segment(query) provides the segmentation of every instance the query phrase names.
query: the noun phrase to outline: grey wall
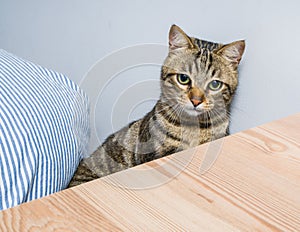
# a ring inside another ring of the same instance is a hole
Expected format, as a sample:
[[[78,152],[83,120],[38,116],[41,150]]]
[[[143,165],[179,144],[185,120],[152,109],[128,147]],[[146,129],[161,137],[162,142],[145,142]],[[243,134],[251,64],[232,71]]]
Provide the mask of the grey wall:
[[[103,57],[114,57],[115,51],[120,49],[138,44],[151,43],[167,45],[167,35],[170,25],[175,23],[183,28],[188,34],[217,42],[229,42],[239,39],[246,39],[247,47],[240,69],[240,83],[237,95],[233,106],[231,131],[235,132],[300,111],[300,79],[299,75],[300,33],[300,2],[295,0],[286,1],[258,0],[241,1],[237,0],[218,1],[214,0],[161,1],[157,0],[148,1],[94,0],[36,1],[30,0],[26,1],[0,0],[0,47],[43,66],[62,72],[78,83],[91,95],[95,110],[93,123],[99,139],[93,139],[91,149],[95,148],[113,129],[117,129],[131,120],[142,116],[146,111],[150,109],[159,93],[157,82],[159,75],[158,61],[162,61],[164,54],[163,50],[155,49],[145,56],[155,56],[155,50],[160,55],[153,61],[154,65],[147,65],[126,69],[116,75],[100,98],[95,92],[100,91],[99,83],[106,84],[104,72],[94,67]],[[142,83],[151,79],[148,90],[152,93],[146,94],[147,101],[143,103],[142,98],[135,104],[123,102],[127,97],[120,96],[120,92],[128,95],[128,89],[132,88],[136,96],[141,96],[145,91],[145,85],[138,89],[136,83]],[[85,82],[84,78],[90,74],[91,70],[96,72],[89,82]],[[110,61],[109,69],[113,69],[116,64]],[[128,103],[132,110],[128,112]],[[120,60],[127,61],[124,57]]]

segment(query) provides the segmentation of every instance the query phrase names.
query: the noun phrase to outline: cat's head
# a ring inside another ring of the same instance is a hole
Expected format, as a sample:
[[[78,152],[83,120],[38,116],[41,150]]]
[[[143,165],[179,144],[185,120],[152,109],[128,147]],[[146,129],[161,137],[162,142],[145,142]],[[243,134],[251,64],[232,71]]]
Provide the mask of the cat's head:
[[[200,116],[206,113],[217,113],[221,110],[228,109],[238,84],[238,76],[237,69],[245,47],[245,43],[243,40],[224,45],[222,44],[210,42],[191,37],[185,34],[184,31],[174,24],[170,29],[169,36],[169,53],[162,67],[161,78],[161,99],[166,102],[179,112],[193,117]]]

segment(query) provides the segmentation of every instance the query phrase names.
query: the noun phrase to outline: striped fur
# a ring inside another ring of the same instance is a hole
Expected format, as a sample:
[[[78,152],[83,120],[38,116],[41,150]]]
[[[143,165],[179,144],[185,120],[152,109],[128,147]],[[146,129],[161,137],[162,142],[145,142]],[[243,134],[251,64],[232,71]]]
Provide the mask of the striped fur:
[[[69,186],[73,186],[119,171],[198,145],[226,135],[229,124],[229,114],[230,104],[238,83],[237,74],[237,68],[244,50],[244,41],[239,41],[226,45],[201,40],[187,36],[178,26],[172,25],[169,34],[169,53],[161,69],[161,96],[154,108],[143,118],[134,122],[108,137],[104,143],[89,157],[81,162]],[[221,88],[213,91],[210,86],[217,86],[221,81]],[[179,77],[184,78],[181,82]],[[184,80],[188,84],[183,84]]]

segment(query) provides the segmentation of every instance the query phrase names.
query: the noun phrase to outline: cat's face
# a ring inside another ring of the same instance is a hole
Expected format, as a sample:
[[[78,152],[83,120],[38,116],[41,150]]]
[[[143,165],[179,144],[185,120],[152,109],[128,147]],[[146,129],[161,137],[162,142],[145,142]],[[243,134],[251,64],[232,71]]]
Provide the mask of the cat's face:
[[[219,44],[188,37],[179,27],[173,25],[170,30],[169,39],[170,46],[168,55],[162,68],[161,81],[162,95],[162,99],[170,105],[180,114],[187,115],[191,117],[205,115],[205,113],[218,113],[227,109],[232,99],[238,83],[237,72],[237,68],[245,47],[244,41],[239,41],[226,45]]]

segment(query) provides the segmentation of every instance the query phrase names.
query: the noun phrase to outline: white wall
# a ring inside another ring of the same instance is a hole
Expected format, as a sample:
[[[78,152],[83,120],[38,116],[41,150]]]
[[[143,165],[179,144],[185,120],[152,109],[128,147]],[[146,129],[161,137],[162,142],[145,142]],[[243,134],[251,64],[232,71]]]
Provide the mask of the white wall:
[[[114,55],[116,50],[133,45],[147,43],[155,43],[167,45],[167,36],[170,25],[175,23],[184,29],[190,35],[218,42],[229,42],[239,39],[246,39],[246,49],[240,69],[240,84],[233,108],[232,117],[231,131],[236,132],[265,122],[292,114],[300,111],[300,79],[299,75],[300,33],[300,2],[295,0],[286,1],[258,0],[243,1],[239,0],[209,0],[164,1],[154,0],[150,1],[94,0],[35,1],[31,0],[26,1],[0,0],[0,47],[32,61],[65,74],[78,83],[82,83],[84,78],[99,60],[106,56]],[[159,94],[155,86],[155,80],[159,80],[159,65],[147,65],[143,67],[133,68],[118,74],[104,95],[107,101],[101,102],[97,96],[95,110],[96,131],[100,141],[111,132],[111,117],[116,125],[116,129],[129,120],[142,116],[154,103],[153,99],[132,109],[133,113],[128,116],[127,103],[115,104],[119,95],[131,86],[138,87],[134,83],[150,79],[154,85],[148,88],[154,91],[153,97]],[[99,83],[95,79],[90,83],[85,83],[84,88],[91,93],[99,90]],[[104,78],[101,70],[97,70],[100,82]],[[93,139],[92,149],[96,147],[97,140]],[[161,54],[156,60],[162,60],[163,52],[158,49]],[[155,48],[153,52],[145,55],[155,56]],[[139,96],[138,89],[134,88],[135,94]],[[118,107],[112,110],[113,104]],[[94,85],[98,87],[93,90]]]

